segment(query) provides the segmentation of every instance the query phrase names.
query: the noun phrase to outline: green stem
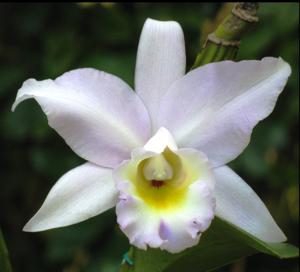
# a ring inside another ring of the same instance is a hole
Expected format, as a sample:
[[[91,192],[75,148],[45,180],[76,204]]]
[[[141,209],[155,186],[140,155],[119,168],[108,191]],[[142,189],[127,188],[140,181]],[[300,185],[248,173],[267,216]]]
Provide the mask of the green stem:
[[[133,272],[134,270],[134,252],[135,250],[133,246],[131,248],[130,246],[129,252],[124,255],[123,260],[121,264],[119,272]]]
[[[0,230],[0,271],[3,272],[12,272],[12,270],[9,259],[8,254],[8,252],[4,239],[1,229]]]
[[[215,61],[218,61],[226,59],[225,57],[227,53],[227,51],[225,47],[218,47],[218,52],[216,56],[214,58]]]
[[[227,59],[234,60],[237,54],[240,42],[241,39],[248,30],[252,28],[254,24],[258,22],[258,18],[256,15],[258,8],[258,4],[253,2],[236,2],[233,7],[230,14],[226,16],[224,20],[220,23],[216,30],[208,35],[206,41],[203,46],[200,52],[197,56],[194,64],[192,67],[192,69],[196,68],[208,63],[212,62],[221,61]]]

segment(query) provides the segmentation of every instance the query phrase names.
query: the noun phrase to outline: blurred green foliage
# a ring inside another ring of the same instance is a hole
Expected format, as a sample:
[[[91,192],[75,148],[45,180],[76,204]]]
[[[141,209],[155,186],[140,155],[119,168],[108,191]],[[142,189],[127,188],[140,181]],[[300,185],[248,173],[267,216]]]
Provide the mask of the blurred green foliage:
[[[29,272],[52,271],[77,272],[112,272],[116,271],[128,246],[126,237],[118,230],[113,210],[85,222],[69,227],[38,233],[22,233],[22,227],[40,206],[51,187],[60,176],[82,162],[47,124],[47,120],[38,105],[32,100],[21,105],[14,114],[10,110],[18,89],[24,80],[31,77],[38,79],[54,78],[66,71],[81,67],[93,67],[115,74],[133,86],[135,56],[140,32],[146,17],[163,20],[177,20],[182,26],[185,33],[188,62],[188,68],[192,64],[200,46],[201,32],[209,20],[213,20],[221,4],[216,3],[180,4],[161,3],[118,4],[42,4],[0,3],[0,134],[1,156],[0,224],[5,237],[15,271]],[[262,3],[259,12],[260,22],[254,31],[250,32],[242,42],[238,59],[259,59],[265,56],[280,56],[291,64],[293,72],[286,89],[281,96],[272,115],[255,128],[250,144],[242,155],[230,164],[252,187],[262,198],[279,224],[288,236],[291,243],[298,245],[299,204],[298,166],[299,158],[298,125],[299,99],[299,49],[298,34],[299,22],[299,3]],[[262,254],[258,254],[226,267],[219,271],[247,272],[299,271],[297,260],[279,260]]]

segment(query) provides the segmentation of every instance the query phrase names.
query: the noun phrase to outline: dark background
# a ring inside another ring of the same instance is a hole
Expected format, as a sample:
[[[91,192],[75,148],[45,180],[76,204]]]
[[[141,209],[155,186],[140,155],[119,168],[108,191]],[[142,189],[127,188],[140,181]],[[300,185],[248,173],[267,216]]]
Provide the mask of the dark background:
[[[51,187],[61,175],[82,162],[53,130],[48,127],[46,118],[35,101],[23,102],[13,114],[10,110],[18,89],[25,79],[32,77],[39,79],[53,78],[69,70],[81,67],[94,67],[117,75],[132,85],[136,53],[140,31],[146,18],[178,21],[184,29],[189,69],[200,47],[200,33],[207,33],[211,28],[213,19],[220,7],[218,3],[187,4],[35,4],[0,4],[0,156],[0,225],[5,236],[14,270],[25,272],[43,272],[54,271],[75,272],[79,271],[90,272],[97,271],[116,272],[123,255],[128,249],[127,239],[117,228],[113,210],[82,223],[69,227],[38,233],[22,233],[22,228],[40,206]],[[265,56],[280,56],[291,64],[293,72],[283,93],[280,97],[274,112],[254,129],[251,143],[243,154],[231,165],[252,187],[262,198],[278,223],[287,235],[291,243],[298,244],[299,205],[299,191],[298,180],[299,144],[298,140],[299,82],[298,3],[263,3],[259,10],[260,24],[242,41],[238,59],[259,59]],[[272,272],[281,271],[290,272],[299,271],[297,260],[281,260],[262,254],[258,254],[221,269],[218,271],[245,272]]]

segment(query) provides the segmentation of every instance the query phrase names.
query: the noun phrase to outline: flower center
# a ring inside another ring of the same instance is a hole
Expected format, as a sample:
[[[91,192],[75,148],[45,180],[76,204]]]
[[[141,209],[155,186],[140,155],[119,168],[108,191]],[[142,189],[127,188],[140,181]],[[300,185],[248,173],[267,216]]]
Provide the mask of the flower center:
[[[158,189],[159,188],[165,184],[165,181],[172,179],[173,175],[173,171],[172,167],[161,153],[160,155],[153,157],[150,158],[145,161],[143,168],[143,174],[145,179],[149,181],[150,181],[152,186]]]
[[[133,180],[138,194],[152,207],[160,210],[164,210],[176,207],[184,197],[186,190],[187,183],[185,171],[183,167],[181,159],[173,152],[168,147],[162,153],[141,161],[137,167],[136,175]]]
[[[116,171],[119,175],[116,179],[129,181],[128,187],[132,194],[137,196],[145,202],[148,207],[162,213],[172,211],[184,206],[184,204],[187,200],[187,196],[190,185],[196,181],[210,179],[209,175],[210,171],[207,162],[207,157],[193,149],[178,149],[172,135],[165,129],[160,129],[146,144],[143,148],[137,149],[132,155],[132,159],[124,164]]]
[[[151,185],[156,188],[158,189],[166,183],[162,180],[151,180]]]

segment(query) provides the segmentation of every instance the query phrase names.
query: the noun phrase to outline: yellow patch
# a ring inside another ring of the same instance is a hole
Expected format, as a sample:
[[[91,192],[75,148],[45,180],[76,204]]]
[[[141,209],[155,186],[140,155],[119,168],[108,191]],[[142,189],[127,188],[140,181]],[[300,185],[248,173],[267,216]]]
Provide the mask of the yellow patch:
[[[193,169],[193,164],[180,157],[168,148],[166,148],[162,154],[172,169],[173,174],[171,179],[167,180],[147,180],[144,175],[144,167],[149,164],[149,160],[154,159],[152,158],[145,159],[135,164],[131,164],[127,170],[128,178],[133,182],[137,195],[147,203],[149,207],[161,212],[170,211],[180,208],[186,200],[188,190],[188,186],[196,180],[199,176],[199,172],[197,169]]]

